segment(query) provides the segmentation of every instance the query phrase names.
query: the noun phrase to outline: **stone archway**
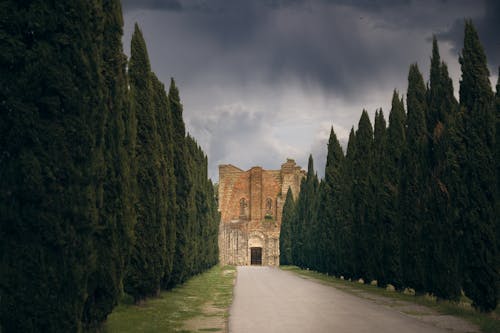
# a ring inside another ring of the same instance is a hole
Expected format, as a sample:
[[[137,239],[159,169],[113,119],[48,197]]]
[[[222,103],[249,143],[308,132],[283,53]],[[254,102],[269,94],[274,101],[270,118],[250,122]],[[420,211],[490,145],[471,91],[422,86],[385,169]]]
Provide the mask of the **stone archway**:
[[[260,265],[267,264],[264,262],[265,254],[265,237],[263,233],[259,231],[252,231],[250,235],[248,242],[248,265]]]
[[[250,256],[250,264],[253,265],[262,265],[262,247],[251,247],[250,250],[251,255]]]

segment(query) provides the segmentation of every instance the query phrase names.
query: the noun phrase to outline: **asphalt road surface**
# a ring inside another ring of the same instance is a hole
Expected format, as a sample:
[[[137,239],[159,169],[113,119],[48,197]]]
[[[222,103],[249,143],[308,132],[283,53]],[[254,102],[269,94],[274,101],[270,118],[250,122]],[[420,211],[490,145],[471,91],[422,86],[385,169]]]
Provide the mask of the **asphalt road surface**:
[[[347,293],[330,286],[324,285],[275,268],[254,266],[241,266],[238,270],[233,303],[230,310],[229,325],[229,333],[302,332],[382,332],[386,333],[421,332],[450,332],[390,308]]]

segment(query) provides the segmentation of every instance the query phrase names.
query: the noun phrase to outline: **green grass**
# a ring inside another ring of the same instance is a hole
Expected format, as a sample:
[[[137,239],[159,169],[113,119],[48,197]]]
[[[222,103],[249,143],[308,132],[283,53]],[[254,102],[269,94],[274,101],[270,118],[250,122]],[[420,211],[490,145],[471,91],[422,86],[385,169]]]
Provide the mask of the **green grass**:
[[[189,332],[185,325],[187,321],[194,319],[203,322],[206,317],[207,322],[214,317],[221,317],[219,321],[226,322],[228,315],[228,309],[232,301],[233,283],[236,272],[235,268],[231,266],[215,266],[206,272],[192,278],[182,285],[177,287],[170,291],[163,291],[158,298],[151,298],[139,305],[131,304],[130,298],[125,298],[114,310],[108,318],[104,326],[104,332],[183,332]],[[214,332],[224,330],[221,328],[211,327],[197,329],[196,331]]]
[[[362,291],[371,294],[390,298],[395,300],[399,300],[428,307],[442,314],[456,316],[462,318],[479,327],[483,333],[496,333],[500,332],[500,306],[493,312],[488,314],[479,312],[472,308],[470,300],[463,296],[459,303],[436,299],[428,296],[414,296],[396,292],[388,291],[383,288],[340,279],[335,277],[309,270],[303,270],[295,266],[281,266],[281,270],[289,271],[304,277],[314,279],[326,284],[339,288],[346,292],[359,296],[359,292]]]

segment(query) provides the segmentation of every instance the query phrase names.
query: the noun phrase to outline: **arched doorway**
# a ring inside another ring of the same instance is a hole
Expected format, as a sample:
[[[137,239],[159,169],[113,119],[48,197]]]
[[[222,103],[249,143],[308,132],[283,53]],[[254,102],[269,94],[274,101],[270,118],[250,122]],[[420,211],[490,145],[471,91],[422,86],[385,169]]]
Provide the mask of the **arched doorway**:
[[[264,258],[265,257],[264,248],[265,241],[265,237],[263,233],[259,231],[252,231],[250,235],[248,242],[248,249],[249,259],[248,263],[251,265],[258,265],[267,264]]]
[[[251,265],[262,265],[262,247],[252,247],[251,249],[250,247],[251,257]]]

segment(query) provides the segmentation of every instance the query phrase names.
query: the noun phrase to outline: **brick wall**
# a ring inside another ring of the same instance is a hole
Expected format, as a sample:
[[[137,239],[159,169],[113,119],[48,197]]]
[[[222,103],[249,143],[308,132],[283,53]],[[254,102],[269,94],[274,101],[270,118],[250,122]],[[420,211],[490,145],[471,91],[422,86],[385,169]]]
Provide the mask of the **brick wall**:
[[[221,264],[244,265],[250,265],[250,246],[262,247],[262,265],[279,266],[279,233],[281,224],[282,210],[288,187],[292,188],[295,199],[300,189],[300,182],[306,173],[290,159],[282,165],[281,170],[264,170],[260,167],[254,167],[246,172],[232,165],[219,165],[219,210],[221,214],[219,233],[219,244],[220,260]]]

